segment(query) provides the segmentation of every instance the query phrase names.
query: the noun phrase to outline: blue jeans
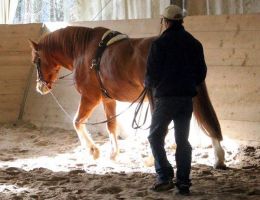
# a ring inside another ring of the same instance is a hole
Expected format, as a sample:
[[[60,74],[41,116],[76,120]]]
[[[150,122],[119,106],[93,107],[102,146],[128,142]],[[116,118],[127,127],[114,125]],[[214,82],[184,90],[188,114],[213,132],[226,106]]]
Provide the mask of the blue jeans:
[[[172,180],[174,176],[174,172],[172,167],[167,158],[164,146],[165,142],[165,137],[168,131],[168,126],[173,119],[174,125],[175,136],[176,146],[176,151],[175,156],[176,160],[177,172],[176,171],[177,182],[182,183],[191,183],[189,178],[191,167],[191,155],[192,149],[190,144],[188,140],[189,135],[190,123],[191,118],[193,109],[192,101],[192,97],[163,97],[157,98],[155,100],[154,110],[152,114],[152,119],[149,137],[148,137],[153,155],[155,159],[155,169],[158,176],[158,182],[164,182]]]

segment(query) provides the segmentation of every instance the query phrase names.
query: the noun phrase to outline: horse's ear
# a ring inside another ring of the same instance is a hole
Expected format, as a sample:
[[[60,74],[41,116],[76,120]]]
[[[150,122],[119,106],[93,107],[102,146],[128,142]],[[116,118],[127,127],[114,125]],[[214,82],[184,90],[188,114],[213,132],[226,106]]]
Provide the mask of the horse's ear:
[[[28,40],[29,44],[33,50],[37,51],[38,49],[38,44],[35,42],[29,39]]]

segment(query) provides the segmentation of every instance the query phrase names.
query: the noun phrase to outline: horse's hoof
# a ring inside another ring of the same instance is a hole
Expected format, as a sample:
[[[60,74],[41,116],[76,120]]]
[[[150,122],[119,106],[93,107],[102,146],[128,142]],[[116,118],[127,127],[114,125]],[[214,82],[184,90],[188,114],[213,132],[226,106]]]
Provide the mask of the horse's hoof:
[[[214,166],[215,169],[226,170],[227,168],[227,166],[223,163],[216,163]]]
[[[94,160],[98,159],[100,155],[100,151],[99,150],[96,146],[92,146],[90,149],[90,153],[93,157]]]

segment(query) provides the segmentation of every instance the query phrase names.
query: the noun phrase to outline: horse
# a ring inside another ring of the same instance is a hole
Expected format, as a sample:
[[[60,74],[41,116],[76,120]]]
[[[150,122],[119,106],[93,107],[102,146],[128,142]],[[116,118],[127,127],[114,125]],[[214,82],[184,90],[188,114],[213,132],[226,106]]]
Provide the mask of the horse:
[[[44,95],[49,93],[58,77],[61,67],[64,67],[73,72],[74,76],[75,86],[81,96],[77,112],[74,117],[73,124],[82,146],[88,148],[91,156],[95,159],[99,158],[100,153],[99,149],[88,132],[84,123],[90,116],[92,112],[98,104],[102,102],[107,120],[107,125],[111,146],[110,158],[115,160],[119,152],[116,129],[117,127],[117,119],[112,116],[116,116],[116,101],[129,102],[133,102],[144,89],[144,79],[146,71],[146,63],[150,47],[152,43],[157,37],[137,38],[126,38],[120,41],[114,43],[106,48],[103,53],[100,60],[100,78],[91,66],[94,58],[103,36],[109,29],[102,27],[89,28],[85,27],[68,26],[68,27],[56,30],[41,37],[38,43],[31,40],[29,41],[32,51],[32,63],[37,66],[37,78],[36,89],[40,94]],[[207,90],[206,83],[204,82],[197,87],[198,93],[193,100],[194,109],[193,113],[201,129],[211,138],[215,156],[215,168],[225,169],[224,156],[224,151],[220,143],[223,138],[218,118],[212,105]],[[100,88],[100,79],[110,97],[109,99]]]

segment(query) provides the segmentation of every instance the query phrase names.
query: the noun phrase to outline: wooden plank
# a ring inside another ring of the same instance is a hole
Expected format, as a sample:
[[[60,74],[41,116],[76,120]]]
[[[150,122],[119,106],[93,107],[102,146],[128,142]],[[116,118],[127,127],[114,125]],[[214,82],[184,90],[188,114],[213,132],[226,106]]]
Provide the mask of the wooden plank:
[[[260,122],[239,121],[229,120],[220,120],[221,128],[223,133],[224,139],[225,140],[226,138],[231,139],[243,144],[252,145],[260,145],[260,133],[259,135],[260,129]]]
[[[80,26],[93,28],[96,27],[104,27],[124,33],[129,35],[129,37],[133,37],[133,35],[140,35],[145,38],[145,35],[152,35],[150,36],[158,35],[160,30],[160,19],[147,19],[145,20],[141,19],[137,19],[135,20],[116,20],[97,21],[99,22],[92,21],[76,22],[70,23],[70,25],[75,26]],[[64,24],[57,24],[52,27],[60,28],[64,26]],[[48,22],[47,25],[48,27]]]
[[[28,44],[28,39],[34,39],[34,40],[39,38],[42,32],[42,28],[41,24],[29,24],[25,25],[0,25],[0,36],[1,34],[0,41],[0,52],[9,51],[17,51],[15,52],[24,51],[30,51],[29,42]]]
[[[23,80],[1,80],[0,78],[0,95],[9,94],[23,94],[24,92],[25,86],[25,82],[27,81]]]
[[[20,102],[22,98],[22,94],[11,94],[7,95],[5,94],[6,95],[1,95],[0,100],[0,111],[11,110],[9,109],[14,110],[19,110],[20,106]]]
[[[35,119],[41,121],[50,121],[61,122],[65,122],[72,123],[72,120],[67,117],[62,111],[62,110],[56,107],[50,106],[44,106],[44,109],[42,108],[43,106],[39,106],[38,107],[39,103],[34,109],[30,108],[30,112],[25,112],[23,119],[26,120],[31,120]],[[72,111],[71,110],[70,108],[69,111],[67,107],[63,109],[67,109],[69,113],[73,117],[76,112],[76,110]],[[45,109],[45,113],[44,111]]]
[[[30,38],[34,39],[39,37],[37,37],[33,38],[29,36],[25,36],[27,37],[10,38],[9,40],[4,38],[2,39],[0,39],[0,52],[12,51],[19,52],[30,52],[31,50],[30,46],[29,45],[28,39]]]
[[[212,67],[212,66],[208,68],[208,74],[206,80],[208,86],[208,90],[213,104],[220,119],[225,120],[260,121],[260,108],[259,104],[260,100],[260,66],[252,67]]]
[[[228,32],[224,31],[220,31],[216,32],[212,31],[210,32],[194,32],[192,33],[195,38],[196,38],[203,44],[204,48],[221,48],[219,49],[225,48],[246,49],[250,49],[250,51],[254,51],[256,49],[260,49],[260,31],[238,31],[240,32],[234,31],[230,31]]]
[[[27,39],[32,37],[37,39],[41,33],[41,25],[35,25],[31,24],[29,25],[0,25],[0,36],[1,34],[0,43],[0,95],[0,122],[12,122],[17,120],[20,110],[21,103],[24,93],[25,85],[29,75],[30,70],[32,66],[30,60],[31,59],[30,48]]]
[[[232,48],[228,49],[214,48],[213,49],[207,48],[208,49],[204,49],[206,63],[209,65],[216,66],[260,66],[260,58],[259,60],[260,54],[260,49],[236,49]]]
[[[75,130],[72,123],[63,121],[52,121],[54,120],[50,121],[44,120],[30,119],[31,120],[26,120],[33,124],[37,126],[37,127],[41,127],[45,128],[48,127],[57,128],[61,128],[67,130],[71,130],[71,131]],[[98,131],[94,132],[90,130],[92,134],[93,133],[99,133],[97,132]],[[76,131],[75,134],[77,134]]]
[[[13,112],[7,111],[1,111],[0,118],[0,123],[8,123],[15,122],[18,118],[18,112],[11,111]]]
[[[0,80],[4,81],[5,80],[22,80],[24,81],[28,79],[29,73],[32,66],[30,65],[18,65],[14,66],[12,65],[8,66],[4,65],[5,66],[0,66],[0,72],[1,70],[0,76]]]
[[[15,38],[19,36],[18,35],[22,37],[27,37],[25,36],[32,35],[37,36],[41,35],[42,31],[42,23],[32,23],[30,24],[11,24],[5,25],[7,24],[1,24],[0,27],[0,32],[1,36],[6,35],[10,36]]]
[[[12,122],[16,120],[17,120],[20,108],[20,103],[22,98],[22,94],[6,95],[1,94],[0,99],[0,122]]]
[[[62,114],[62,111],[54,100],[52,96],[50,95],[40,95],[35,89],[35,84],[32,84],[28,96],[26,104],[26,110],[33,110],[34,113],[35,109],[36,109],[41,113],[46,113],[54,111],[53,112],[55,116],[57,112]],[[79,94],[76,91],[74,87],[68,87],[64,85],[60,85],[62,86],[58,86],[53,89],[53,93],[57,99],[58,99],[60,104],[69,112],[75,113],[77,110],[80,98]],[[38,105],[42,106],[38,108]]]
[[[259,31],[260,29],[260,14],[249,14],[247,15],[220,15],[198,16],[189,16],[184,20],[184,24],[188,31],[229,31],[250,30],[255,30]]]
[[[199,32],[206,31],[233,31],[237,32],[245,30],[255,31],[260,31],[260,23],[259,25],[260,18],[260,14],[254,14],[250,15],[230,15],[208,16],[188,16],[184,21],[184,25],[188,31],[194,32],[199,31]],[[96,27],[100,26],[109,28],[115,30],[120,31],[129,35],[129,36],[134,35],[143,35],[147,34],[154,35],[158,35],[160,28],[160,19],[139,19],[135,20],[119,20],[115,21],[111,20],[96,22],[87,22],[89,21],[81,22],[74,22],[69,25],[77,26]]]
[[[31,65],[31,53],[21,52],[15,52],[9,53],[11,52],[4,52],[6,53],[1,53],[0,58],[0,69],[2,66],[19,65],[16,67],[23,66],[27,66]]]
[[[21,94],[2,94],[0,97],[0,108],[6,107],[3,105],[5,104],[9,104],[13,105],[15,104],[17,105],[18,103],[18,106],[21,100],[23,95]]]

